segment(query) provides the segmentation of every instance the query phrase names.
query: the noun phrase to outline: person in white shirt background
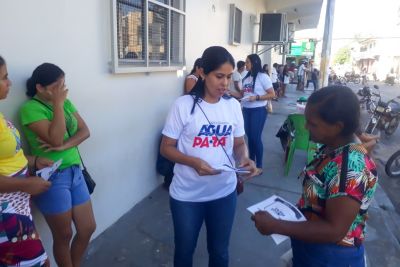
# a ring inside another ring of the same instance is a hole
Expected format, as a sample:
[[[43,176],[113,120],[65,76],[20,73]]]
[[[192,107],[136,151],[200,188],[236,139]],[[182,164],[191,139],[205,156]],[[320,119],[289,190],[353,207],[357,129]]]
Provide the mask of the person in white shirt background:
[[[240,70],[244,68],[245,66],[245,62],[243,61],[238,61],[236,65],[237,69],[233,72],[232,76],[231,81],[229,84],[229,89],[228,94],[232,96],[237,99],[239,99],[243,96],[241,95],[242,83],[242,78],[238,70]]]
[[[304,80],[306,72],[307,70],[308,72],[307,66],[307,62],[302,61],[300,65],[297,73],[298,81],[296,90],[299,90],[304,91]]]
[[[246,59],[246,67],[248,73],[242,82],[243,86],[242,90],[243,96],[243,101],[242,101],[245,130],[248,140],[249,151],[250,159],[254,160],[258,169],[258,174],[262,175],[263,155],[262,133],[267,116],[267,112],[266,107],[267,101],[273,99],[275,96],[271,80],[268,75],[263,72],[261,65],[261,58],[256,54],[250,54]]]
[[[279,92],[279,82],[278,69],[279,65],[276,63],[274,63],[272,68],[271,70],[271,74],[270,79],[271,77],[272,84],[275,94],[275,96],[273,100],[278,100]]]
[[[233,98],[225,95],[234,69],[234,60],[232,56],[224,47],[213,46],[206,49],[202,56],[202,66],[200,70],[200,78],[189,95],[180,96],[172,106],[162,132],[163,136],[160,149],[163,156],[176,163],[174,169],[174,177],[170,186],[170,205],[174,228],[174,239],[175,243],[174,262],[175,267],[189,267],[193,265],[193,255],[201,226],[205,221],[207,232],[207,243],[210,267],[227,267],[229,258],[228,248],[236,207],[236,190],[237,180],[236,173],[218,170],[225,164],[234,167],[240,167],[249,171],[247,178],[254,176],[257,172],[254,162],[249,159],[246,145],[244,139],[244,129],[243,116],[239,102]]]
[[[244,61],[238,61],[237,64],[240,64],[241,67],[237,69],[240,74],[242,78],[242,79],[247,75],[248,71],[246,70],[245,63]]]

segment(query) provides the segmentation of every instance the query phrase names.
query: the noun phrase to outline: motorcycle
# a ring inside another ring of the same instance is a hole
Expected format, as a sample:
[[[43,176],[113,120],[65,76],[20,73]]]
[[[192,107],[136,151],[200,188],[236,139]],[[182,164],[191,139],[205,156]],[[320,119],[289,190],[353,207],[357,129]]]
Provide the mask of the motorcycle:
[[[385,84],[393,86],[395,83],[395,77],[393,76],[387,75],[386,79],[385,80]]]
[[[384,131],[387,136],[391,135],[395,132],[398,127],[400,123],[400,104],[394,99],[392,99],[387,102],[382,102],[380,95],[379,98],[378,103],[368,123],[365,128],[365,132],[369,134],[373,134],[374,130],[377,129],[381,131]],[[399,95],[396,99],[400,99]]]
[[[363,88],[359,90],[357,94],[362,97],[360,100],[360,106],[362,109],[365,105],[365,109],[367,110],[367,112],[372,114],[375,111],[377,103],[377,99],[381,98],[380,97],[380,93],[379,88],[377,85],[374,85],[374,87],[377,91],[377,94],[376,92],[372,92],[368,86],[364,86]]]
[[[400,176],[400,150],[396,152],[388,159],[388,160],[385,166],[385,171],[388,176],[394,178],[399,178]]]
[[[346,72],[344,78],[346,83],[347,83],[351,82],[355,84],[359,84],[361,82],[361,78],[359,74],[356,74],[352,72]]]

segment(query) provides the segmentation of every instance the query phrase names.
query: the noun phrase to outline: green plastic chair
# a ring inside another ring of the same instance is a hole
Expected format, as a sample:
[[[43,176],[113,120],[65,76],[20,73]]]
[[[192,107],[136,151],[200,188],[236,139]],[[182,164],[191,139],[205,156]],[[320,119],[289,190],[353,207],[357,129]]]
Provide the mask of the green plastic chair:
[[[311,141],[309,141],[309,143],[307,155],[307,163],[310,163],[313,159],[319,147],[318,148],[318,144]]]
[[[294,153],[296,149],[303,150],[309,152],[309,133],[305,126],[305,118],[304,114],[289,114],[288,119],[291,123],[291,124],[294,129],[294,136],[288,145],[288,150],[286,153],[286,160],[284,172],[284,175],[287,176],[291,167]]]

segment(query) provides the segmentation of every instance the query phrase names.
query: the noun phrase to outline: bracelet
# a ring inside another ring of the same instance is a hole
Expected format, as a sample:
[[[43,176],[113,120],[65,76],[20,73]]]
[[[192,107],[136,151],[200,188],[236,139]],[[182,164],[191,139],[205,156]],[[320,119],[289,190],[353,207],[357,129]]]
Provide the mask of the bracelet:
[[[260,95],[256,95],[256,101],[259,101],[260,99]]]

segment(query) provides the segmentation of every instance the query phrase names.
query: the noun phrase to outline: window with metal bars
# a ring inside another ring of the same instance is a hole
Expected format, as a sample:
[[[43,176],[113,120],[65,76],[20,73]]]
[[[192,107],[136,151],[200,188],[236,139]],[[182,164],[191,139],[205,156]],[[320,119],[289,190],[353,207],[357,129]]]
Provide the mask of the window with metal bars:
[[[184,65],[184,50],[185,40],[184,36],[185,26],[185,0],[112,0],[113,18],[112,32],[113,62],[113,69],[114,73],[143,72],[171,70],[179,68]]]

